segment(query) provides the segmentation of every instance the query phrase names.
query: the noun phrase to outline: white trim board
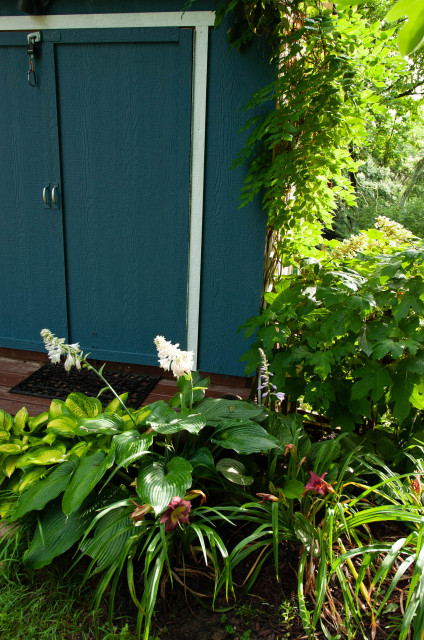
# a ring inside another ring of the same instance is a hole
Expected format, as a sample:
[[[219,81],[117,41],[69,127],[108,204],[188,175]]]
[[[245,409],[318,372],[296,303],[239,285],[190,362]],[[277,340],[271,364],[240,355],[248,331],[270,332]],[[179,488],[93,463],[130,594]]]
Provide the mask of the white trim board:
[[[215,12],[201,11],[189,11],[184,13],[178,12],[127,13],[83,14],[43,15],[0,16],[0,31],[59,29],[102,28],[163,27],[206,27],[214,25]]]
[[[60,29],[164,27],[194,27],[192,98],[192,125],[190,179],[190,228],[187,297],[187,350],[194,352],[194,369],[197,369],[200,310],[203,209],[207,83],[208,59],[208,27],[214,26],[215,12],[201,11],[190,11],[185,13],[173,12],[48,15],[40,16],[0,16],[0,31],[14,31]]]

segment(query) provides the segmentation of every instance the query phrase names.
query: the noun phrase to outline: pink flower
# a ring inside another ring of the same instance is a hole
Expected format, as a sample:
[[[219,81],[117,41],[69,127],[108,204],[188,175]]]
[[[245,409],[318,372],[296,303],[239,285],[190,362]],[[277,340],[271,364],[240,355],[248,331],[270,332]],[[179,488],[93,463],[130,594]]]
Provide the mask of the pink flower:
[[[131,520],[132,519],[135,526],[139,525],[147,514],[153,510],[151,506],[147,504],[139,505],[132,500],[130,501],[137,507],[130,515]]]
[[[189,515],[191,508],[191,503],[177,496],[172,499],[167,509],[160,519],[160,523],[165,523],[165,532],[172,532],[176,528],[177,524],[188,524]]]
[[[412,488],[415,493],[420,496],[423,490],[422,486],[420,482],[420,478],[419,476],[415,476],[414,480],[411,483]]]
[[[265,501],[278,502],[278,498],[275,495],[267,493],[256,493],[257,496],[261,498],[261,499],[260,503],[264,505]]]
[[[324,496],[326,492],[333,493],[335,492],[332,486],[323,479],[327,475],[327,471],[320,476],[319,476],[312,471],[310,471],[310,480],[305,486],[305,492],[309,491],[313,491],[314,493],[318,493]]]
[[[294,444],[287,444],[285,447],[285,455],[286,457],[289,452],[292,456],[293,455],[296,453],[296,448]]]

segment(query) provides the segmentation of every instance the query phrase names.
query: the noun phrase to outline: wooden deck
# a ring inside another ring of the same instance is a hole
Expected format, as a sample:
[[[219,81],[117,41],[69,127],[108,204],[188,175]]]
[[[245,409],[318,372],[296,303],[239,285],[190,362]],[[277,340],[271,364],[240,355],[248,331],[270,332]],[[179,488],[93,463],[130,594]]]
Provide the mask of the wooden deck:
[[[0,349],[0,407],[13,415],[24,405],[27,409],[30,416],[34,416],[48,409],[50,405],[51,399],[14,394],[10,393],[10,389],[41,366],[47,361],[46,355],[27,352],[20,352]],[[111,366],[142,373],[157,375],[166,375],[158,383],[142,404],[144,405],[162,399],[166,401],[176,393],[177,387],[175,380],[158,368],[135,365],[118,365],[114,362]],[[220,397],[227,394],[232,394],[248,399],[250,392],[251,380],[246,378],[211,374],[211,383],[206,396],[215,397]],[[107,378],[107,366],[104,374]]]

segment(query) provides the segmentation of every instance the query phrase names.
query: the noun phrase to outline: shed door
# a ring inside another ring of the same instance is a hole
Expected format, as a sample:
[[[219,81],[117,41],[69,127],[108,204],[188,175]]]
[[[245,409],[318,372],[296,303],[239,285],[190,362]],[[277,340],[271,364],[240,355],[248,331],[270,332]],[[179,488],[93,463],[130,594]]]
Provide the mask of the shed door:
[[[63,215],[64,274],[60,276],[52,259],[50,272],[63,280],[60,291],[67,291],[63,322],[68,324],[68,341],[79,341],[83,349],[98,358],[152,364],[158,362],[152,340],[158,333],[185,344],[189,225],[192,30],[176,29],[132,29],[63,31],[49,34],[54,41],[54,60],[61,174],[59,186],[61,208],[59,218]],[[53,321],[43,323],[55,332],[60,333]],[[26,92],[44,91],[40,69],[40,86]]]
[[[40,330],[50,324],[61,335],[67,336],[67,312],[63,236],[62,209],[44,208],[42,196],[44,186],[51,182],[59,182],[60,176],[55,97],[55,77],[51,44],[41,51],[37,61],[38,86],[31,88],[27,82],[28,59],[25,33],[1,33],[0,38],[0,346],[22,349],[40,349]]]

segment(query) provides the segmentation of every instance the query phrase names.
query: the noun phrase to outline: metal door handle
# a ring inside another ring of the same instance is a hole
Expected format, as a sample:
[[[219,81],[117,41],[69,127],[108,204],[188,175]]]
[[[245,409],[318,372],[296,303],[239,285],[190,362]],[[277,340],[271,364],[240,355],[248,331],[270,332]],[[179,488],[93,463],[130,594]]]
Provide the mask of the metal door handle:
[[[43,190],[43,203],[46,205],[48,205],[47,193],[48,187],[44,187]]]
[[[52,205],[58,207],[59,207],[59,198],[58,187],[54,186],[52,189]]]
[[[51,205],[49,193],[50,189],[50,185],[48,183],[43,189],[42,195],[44,206],[44,208],[51,208]]]

